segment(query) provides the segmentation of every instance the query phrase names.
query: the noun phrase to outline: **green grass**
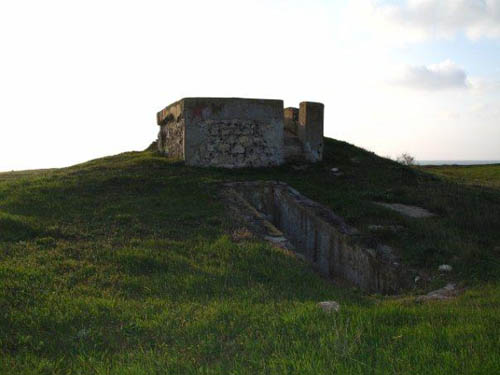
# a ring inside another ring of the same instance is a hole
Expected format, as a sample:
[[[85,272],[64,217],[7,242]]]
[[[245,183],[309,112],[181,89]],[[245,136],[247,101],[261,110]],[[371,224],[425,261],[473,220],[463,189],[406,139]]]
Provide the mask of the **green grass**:
[[[453,166],[427,166],[422,168],[427,171],[450,179],[464,184],[489,187],[497,189],[500,189],[500,164],[494,164],[490,165],[481,165],[459,166],[455,165]]]
[[[28,170],[20,171],[4,172],[0,172],[0,181],[12,180],[19,179],[25,177],[32,177],[36,175],[39,176],[45,176],[49,175],[54,171],[57,169],[39,169],[37,170]]]
[[[327,139],[325,161],[300,172],[288,166],[270,169],[233,171],[193,168],[148,152],[122,154],[59,170],[0,174],[0,374],[257,374],[409,374],[493,374],[500,368],[499,315],[500,297],[498,250],[500,243],[500,191],[461,184],[398,164],[342,142]],[[327,205],[363,231],[371,224],[397,224],[406,227],[401,233],[379,233],[377,238],[394,246],[409,265],[428,273],[433,279],[425,288],[438,287],[451,280],[467,286],[465,293],[452,301],[416,304],[412,295],[423,291],[418,289],[398,298],[365,295],[354,289],[337,286],[315,274],[307,265],[256,239],[238,239],[231,235],[235,229],[218,196],[219,184],[227,180],[278,179],[288,182],[304,194]],[[372,204],[374,200],[422,205],[439,215],[433,218],[414,221]],[[342,305],[339,314],[323,314],[316,306],[317,301],[336,300]],[[443,261],[455,266],[451,275],[438,275],[434,270]],[[338,166],[345,174],[336,178],[328,170]]]

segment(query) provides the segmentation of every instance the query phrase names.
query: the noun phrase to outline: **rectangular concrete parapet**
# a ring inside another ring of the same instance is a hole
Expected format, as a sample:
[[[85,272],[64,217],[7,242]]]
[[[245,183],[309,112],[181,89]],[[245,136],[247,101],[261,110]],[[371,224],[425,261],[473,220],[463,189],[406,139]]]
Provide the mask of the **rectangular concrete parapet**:
[[[299,113],[298,135],[304,147],[304,155],[307,160],[313,162],[321,161],[323,158],[323,130],[324,110],[324,106],[322,103],[310,102],[301,102]]]
[[[159,144],[160,151],[175,157],[182,157],[188,165],[197,166],[207,166],[232,168],[276,166],[283,163],[283,101],[279,100],[248,99],[236,98],[184,98],[159,112],[157,116],[160,127]]]

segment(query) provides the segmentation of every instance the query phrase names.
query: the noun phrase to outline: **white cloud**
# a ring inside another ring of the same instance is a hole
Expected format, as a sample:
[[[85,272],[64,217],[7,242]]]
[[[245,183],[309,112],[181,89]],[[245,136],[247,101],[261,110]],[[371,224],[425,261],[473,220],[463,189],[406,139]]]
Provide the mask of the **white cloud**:
[[[353,0],[348,8],[347,16],[352,30],[360,29],[370,34],[372,39],[376,39],[383,44],[403,44],[415,42],[421,42],[433,38],[452,38],[458,34],[462,33],[472,40],[483,38],[500,38],[500,0],[408,0],[396,5],[374,0]]]
[[[472,92],[477,95],[491,94],[496,95],[500,94],[500,80],[496,79],[488,79],[481,77],[471,77],[469,81],[470,81],[470,87],[472,88]]]
[[[407,87],[412,88],[435,91],[437,90],[466,88],[469,86],[466,72],[451,60],[446,60],[437,64],[433,64],[426,66],[407,66],[400,75],[399,77],[394,80],[394,83]]]

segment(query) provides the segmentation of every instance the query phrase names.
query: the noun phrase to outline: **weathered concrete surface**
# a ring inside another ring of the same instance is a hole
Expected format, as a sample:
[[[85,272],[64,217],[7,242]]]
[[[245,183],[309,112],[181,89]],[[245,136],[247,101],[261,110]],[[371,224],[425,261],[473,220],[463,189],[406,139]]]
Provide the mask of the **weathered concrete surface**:
[[[185,151],[185,129],[184,106],[184,100],[179,101],[174,103],[157,113],[157,122],[160,127],[160,130],[158,136],[158,150],[172,158],[184,159]]]
[[[297,135],[298,128],[299,114],[299,109],[297,108],[292,107],[288,107],[284,109],[284,126],[286,130],[287,130],[294,135]]]
[[[230,168],[275,166],[283,163],[283,102],[279,100],[247,99],[237,98],[185,98],[159,112],[158,117],[158,122],[161,128],[159,137],[161,145],[161,150],[166,150],[169,156],[181,156],[178,146],[183,145],[182,155],[187,165],[198,166],[209,166]]]
[[[304,146],[298,135],[299,108],[289,107],[284,109],[284,156],[286,161],[289,162],[299,161],[304,159]]]
[[[395,203],[373,202],[378,205],[395,211],[405,216],[416,218],[425,218],[434,216],[436,215],[425,209],[420,207]]]
[[[227,167],[254,167],[275,166],[283,163],[283,102],[279,100],[245,99],[234,98],[197,98],[186,101],[186,152],[185,159],[187,164],[201,166],[205,165]]]
[[[416,302],[424,302],[434,300],[447,300],[455,297],[459,295],[461,291],[457,289],[455,284],[449,283],[445,287],[432,291],[425,295],[420,296],[416,298]]]
[[[303,145],[298,136],[294,135],[285,128],[284,135],[284,157],[287,162],[299,162],[304,160],[304,149]]]
[[[396,293],[410,285],[412,278],[409,272],[403,268],[398,258],[390,251],[386,251],[387,247],[381,246],[369,247],[362,241],[357,230],[347,225],[342,218],[336,215],[329,209],[309,199],[287,185],[279,182],[245,182],[226,184],[226,195],[235,194],[247,201],[259,214],[259,222],[266,219],[281,233],[271,237],[284,237],[291,245],[289,249],[294,251],[308,261],[321,273],[329,277],[344,279],[366,291],[389,294]],[[285,242],[280,238],[280,243]]]
[[[232,98],[185,98],[174,103],[157,113],[157,122],[160,127],[157,144],[159,151],[171,157],[182,159],[189,165],[223,167],[229,168],[277,166],[287,161],[307,160],[312,162],[322,160],[323,146],[323,107],[322,103],[302,102],[300,109],[292,108],[283,109],[283,101],[278,100]],[[303,118],[302,124],[299,118]]]
[[[304,153],[306,160],[313,162],[320,161],[323,159],[323,136],[324,106],[322,103],[310,102],[301,102],[299,112],[298,135],[304,146]]]

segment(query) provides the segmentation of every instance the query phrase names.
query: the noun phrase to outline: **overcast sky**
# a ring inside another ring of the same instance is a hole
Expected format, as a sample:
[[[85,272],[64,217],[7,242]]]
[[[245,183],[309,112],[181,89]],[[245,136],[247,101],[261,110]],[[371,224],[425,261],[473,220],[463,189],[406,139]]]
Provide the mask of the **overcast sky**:
[[[157,134],[156,112],[175,100],[191,96],[229,96],[285,99],[285,106],[296,106],[304,100],[325,102],[325,135],[358,145],[384,156],[395,156],[407,151],[418,159],[500,159],[500,0],[403,0],[399,1],[255,0],[202,1],[110,0],[16,0],[0,2],[0,170],[67,166],[94,158],[147,147]]]

